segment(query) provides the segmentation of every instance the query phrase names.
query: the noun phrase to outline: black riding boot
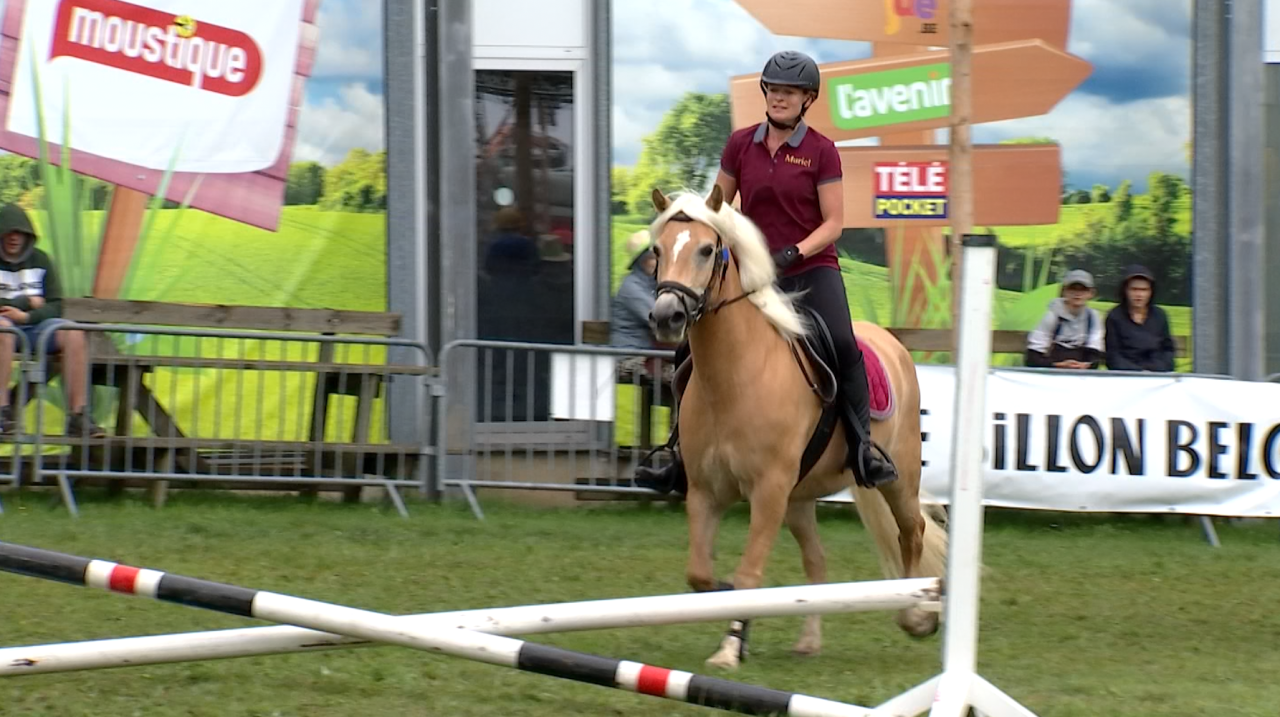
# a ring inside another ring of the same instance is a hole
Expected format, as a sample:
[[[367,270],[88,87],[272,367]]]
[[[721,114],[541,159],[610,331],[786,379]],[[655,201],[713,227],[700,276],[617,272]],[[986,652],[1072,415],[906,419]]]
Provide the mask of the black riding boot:
[[[687,493],[688,484],[678,443],[678,416],[671,428],[671,434],[666,446],[660,446],[647,454],[635,471],[635,483],[638,487],[647,488],[662,494],[673,492],[683,495]],[[665,450],[672,454],[671,462],[660,468],[653,468],[643,465],[654,453]],[[689,345],[687,339],[676,348],[674,362],[677,369],[681,367],[685,360],[691,358]]]
[[[897,469],[879,447],[873,445],[870,436],[870,403],[869,386],[860,350],[848,367],[842,371],[841,387],[846,413],[846,418],[854,428],[857,435],[849,436],[850,449],[847,464],[855,473],[857,483],[863,487],[874,488],[897,479]]]
[[[679,451],[678,440],[672,440],[667,447],[660,447],[654,451],[668,448],[672,454],[672,461],[661,468],[652,468],[642,465],[637,467],[635,477],[635,484],[639,487],[650,489],[662,494],[673,492],[682,495],[687,493],[687,477],[685,473],[682,458]],[[677,439],[675,433],[677,427],[673,426],[673,439]]]

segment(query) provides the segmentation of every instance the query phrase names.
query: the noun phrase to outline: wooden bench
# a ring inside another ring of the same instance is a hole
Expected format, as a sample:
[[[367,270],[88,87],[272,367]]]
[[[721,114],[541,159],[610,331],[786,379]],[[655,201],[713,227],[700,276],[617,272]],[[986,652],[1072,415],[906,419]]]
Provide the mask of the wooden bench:
[[[423,447],[369,442],[373,406],[389,376],[434,376],[435,367],[418,365],[336,362],[334,342],[320,342],[317,360],[238,359],[197,356],[138,355],[121,353],[103,331],[86,331],[91,385],[117,387],[120,391],[113,436],[97,439],[41,435],[40,443],[70,445],[75,449],[164,450],[187,473],[206,475],[251,462],[261,471],[264,465],[277,471],[309,469],[312,474],[362,456],[365,463],[386,464],[398,454],[416,456]],[[242,371],[291,371],[316,373],[315,393],[310,400],[312,410],[306,441],[188,437],[142,379],[159,368],[206,368]],[[181,304],[68,297],[63,304],[63,318],[80,323],[111,324],[245,332],[264,331],[298,334],[296,341],[304,343],[310,334],[390,338],[400,335],[400,315],[389,313],[267,307]],[[331,396],[356,396],[356,415],[350,441],[325,441]],[[154,436],[131,436],[133,413],[138,412],[149,426]],[[346,500],[359,500],[359,486],[342,489]],[[56,355],[48,361],[50,376],[62,370]],[[162,501],[166,481],[155,481],[157,503]],[[315,486],[303,486],[299,492],[315,493]],[[354,471],[368,472],[363,464]],[[201,337],[201,341],[226,340]],[[26,399],[34,398],[34,386]],[[115,488],[120,481],[108,481]]]

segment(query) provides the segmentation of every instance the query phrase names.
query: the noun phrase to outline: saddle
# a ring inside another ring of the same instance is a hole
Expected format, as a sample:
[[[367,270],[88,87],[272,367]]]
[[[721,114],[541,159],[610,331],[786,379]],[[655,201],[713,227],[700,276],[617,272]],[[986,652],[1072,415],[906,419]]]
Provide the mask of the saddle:
[[[809,324],[810,330],[806,335],[790,343],[792,353],[808,384],[822,404],[822,411],[804,451],[802,456],[797,478],[797,484],[806,477],[828,446],[833,435],[837,419],[842,421],[847,435],[860,435],[860,426],[849,412],[839,410],[839,380],[832,366],[838,365],[839,358],[826,323],[818,313],[808,306],[800,305],[798,309],[803,319]],[[806,368],[806,358],[812,373]]]
[[[828,446],[833,436],[837,421],[842,422],[847,436],[857,436],[869,451],[873,448],[870,436],[863,434],[861,424],[851,410],[844,410],[840,399],[839,379],[834,369],[840,359],[826,323],[818,313],[808,306],[799,305],[795,307],[809,326],[810,332],[789,343],[793,356],[807,383],[822,404],[822,411],[803,453],[797,476],[797,484],[807,476]],[[883,418],[892,412],[892,394],[878,359],[870,348],[861,343],[872,390],[872,418]],[[692,375],[693,357],[689,353],[680,361],[673,374],[672,383],[675,397],[682,396]],[[672,431],[668,447],[676,441],[676,430]],[[873,381],[871,374],[873,366],[880,381]],[[864,478],[855,471],[857,480],[861,485]]]

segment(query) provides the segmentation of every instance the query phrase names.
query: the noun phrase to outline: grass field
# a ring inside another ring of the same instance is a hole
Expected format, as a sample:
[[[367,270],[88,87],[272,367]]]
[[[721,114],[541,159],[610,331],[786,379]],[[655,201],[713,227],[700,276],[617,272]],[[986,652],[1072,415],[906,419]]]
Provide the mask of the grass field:
[[[0,539],[385,612],[406,613],[687,592],[682,579],[686,537],[681,508],[541,509],[515,507],[483,494],[488,521],[476,522],[462,505],[412,505],[409,521],[376,507],[280,498],[178,493],[158,512],[131,495],[113,503],[85,490],[80,518],[72,521],[45,496],[6,497]],[[1111,517],[990,511],[987,520],[979,672],[1043,717],[1270,717],[1276,714],[1279,626],[1271,613],[1280,600],[1280,566],[1275,524],[1221,524],[1222,549],[1209,548],[1189,520],[1156,517]],[[32,717],[84,717],[102,715],[213,717],[395,715],[558,717],[565,715],[712,715],[705,709],[393,647],[383,647],[12,678],[0,687],[0,713]],[[732,679],[863,704],[878,704],[938,672],[941,637],[916,642],[900,633],[887,612],[826,617],[822,655],[801,659],[788,654],[802,619],[776,618],[752,623],[752,657]],[[251,626],[263,622],[0,573],[0,643],[6,646]],[[725,625],[697,625],[536,636],[539,642],[702,673]],[[830,508],[821,519],[831,581],[879,578],[871,542],[849,508]],[[797,548],[784,530],[767,571],[768,585],[803,583]],[[726,519],[719,547],[718,573],[729,574],[743,544],[747,520],[740,509]]]

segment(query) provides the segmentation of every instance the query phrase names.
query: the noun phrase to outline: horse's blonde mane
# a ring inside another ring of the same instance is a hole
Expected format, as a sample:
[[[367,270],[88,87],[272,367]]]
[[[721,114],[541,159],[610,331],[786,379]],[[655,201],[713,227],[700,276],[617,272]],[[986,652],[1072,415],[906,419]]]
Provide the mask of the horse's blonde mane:
[[[779,290],[775,285],[776,275],[775,266],[764,235],[752,221],[733,207],[729,202],[723,202],[718,212],[711,212],[704,197],[693,191],[683,190],[668,196],[669,206],[655,218],[650,227],[650,235],[656,239],[672,216],[681,213],[696,221],[706,224],[718,233],[732,250],[737,261],[740,280],[743,290],[751,293],[748,298],[783,336],[788,339],[804,335],[808,330],[796,310],[791,296]]]

